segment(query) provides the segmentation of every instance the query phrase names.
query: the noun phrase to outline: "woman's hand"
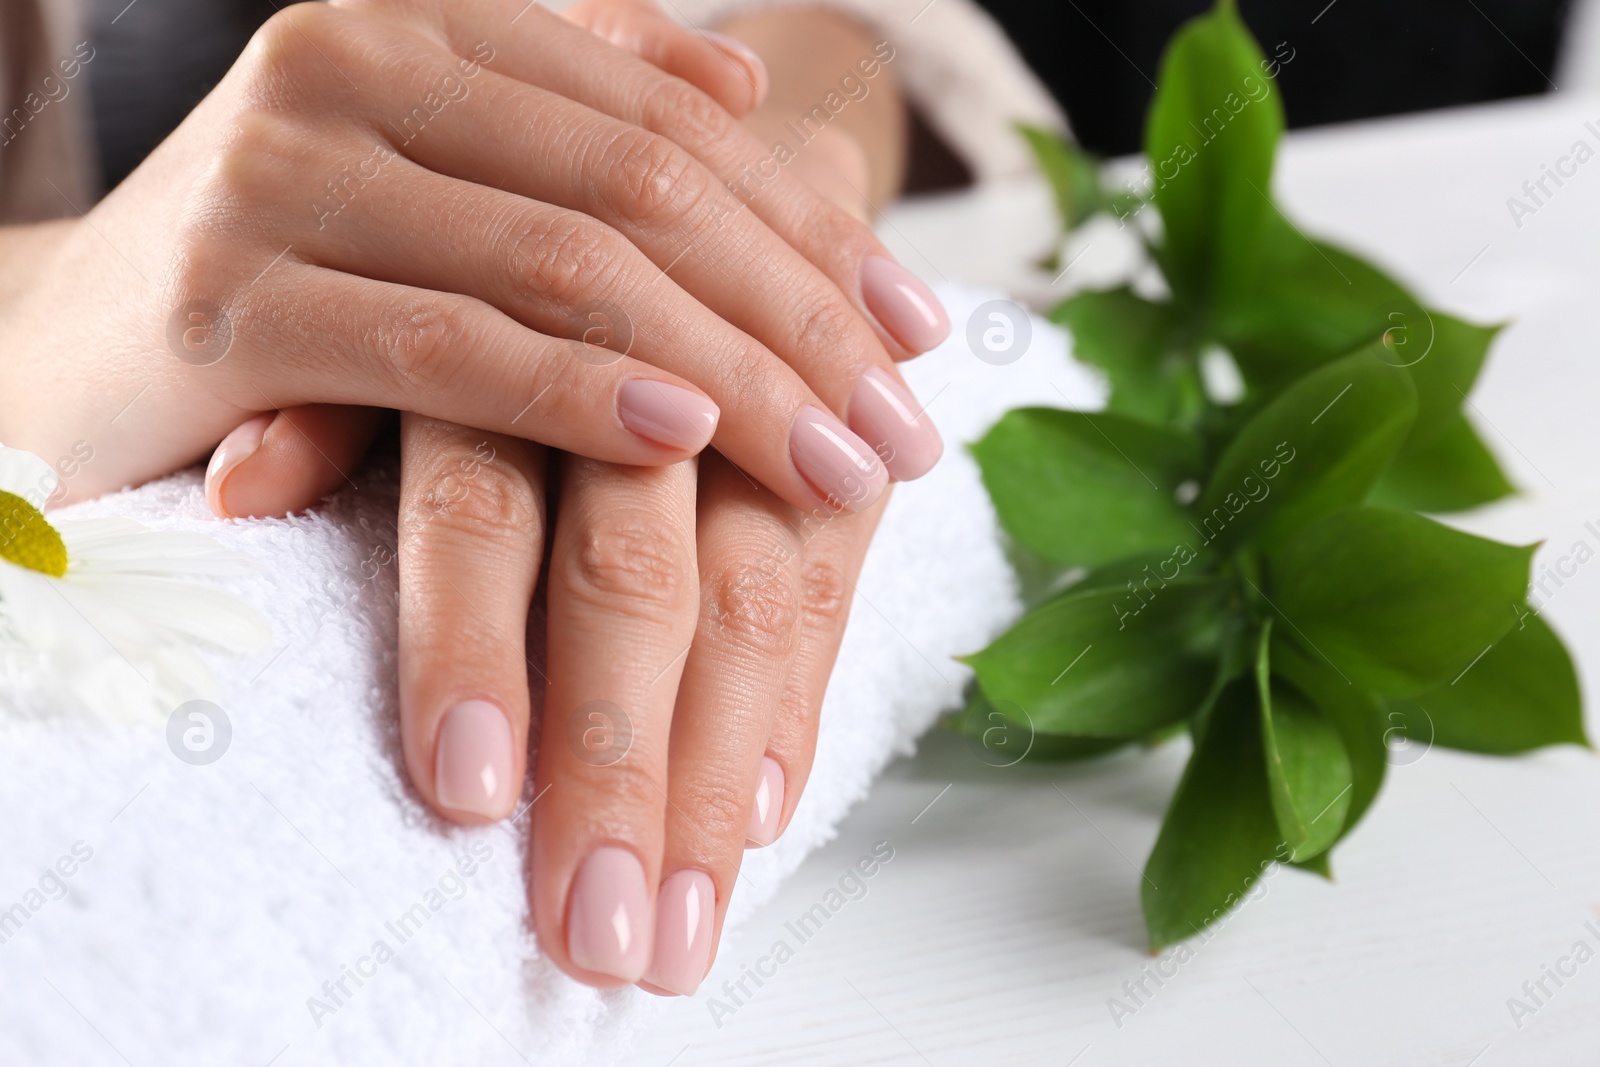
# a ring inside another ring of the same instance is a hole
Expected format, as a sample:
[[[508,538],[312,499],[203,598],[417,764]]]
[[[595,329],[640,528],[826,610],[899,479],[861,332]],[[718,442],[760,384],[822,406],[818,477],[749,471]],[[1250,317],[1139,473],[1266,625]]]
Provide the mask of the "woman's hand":
[[[409,774],[423,798],[453,821],[476,822],[510,815],[521,794],[530,712],[530,669],[537,675],[543,706],[533,838],[532,913],[546,953],[573,976],[601,986],[637,980],[655,992],[691,993],[709,966],[745,846],[773,842],[794,811],[810,768],[821,701],[840,642],[856,576],[882,505],[857,516],[824,504],[799,513],[710,452],[695,464],[635,469],[547,454],[525,441],[407,414],[402,417],[402,506],[399,531],[402,738]],[[303,441],[336,453],[359,435],[336,408],[282,412],[274,424],[287,448],[259,450],[228,482],[269,514],[313,502],[318,464]],[[635,22],[623,42],[645,54],[671,54],[688,35],[657,15],[642,33]],[[651,19],[648,5],[601,0],[578,9],[618,33],[617,15]],[[547,585],[529,620],[548,521],[555,526]],[[819,141],[813,174],[837,178],[824,164],[861,159]],[[838,191],[866,189],[865,177],[846,172]],[[215,502],[219,480],[215,463],[207,484]],[[554,516],[544,514],[553,474]],[[548,639],[548,656],[526,654]]]
[[[255,413],[325,402],[404,409],[630,466],[678,463],[712,440],[723,454],[795,507],[870,505],[890,477],[916,477],[939,448],[931,425],[903,418],[906,398],[891,361],[926,347],[942,327],[942,312],[859,224],[784,173],[713,97],[539,7],[516,0],[355,0],[289,7],[269,22],[222,83],[131,177],[65,233],[29,288],[3,308],[7,355],[0,372],[0,438],[50,456],[83,439],[102,457],[69,487],[80,498],[185,465]],[[680,69],[734,65],[714,44],[695,35],[661,55]],[[738,86],[727,77],[710,88],[730,98]],[[247,434],[226,458],[237,465]]]
[[[861,563],[885,501],[856,516],[828,506],[797,513],[711,452],[699,461],[698,487],[691,464],[640,471],[568,457],[561,459],[545,612],[535,611],[528,643],[546,642],[529,905],[546,954],[573,977],[601,986],[636,980],[654,993],[692,995],[710,967],[746,847],[771,844],[789,822],[810,771],[822,701],[840,644]],[[526,747],[528,665],[520,642],[539,560],[545,491],[537,458],[516,457],[481,481],[476,477],[496,444],[466,431],[423,436],[423,420],[405,416],[401,546],[402,732],[408,767],[422,794],[454,820],[507,815],[520,796]],[[866,177],[814,168],[853,210]],[[862,157],[819,144],[841,166]],[[441,490],[467,508],[429,506]]]
[[[545,451],[524,442],[404,414],[399,538],[401,731],[408,771],[421,796],[450,819],[470,823],[507,817],[520,801],[530,716],[530,669],[543,692],[530,861],[532,920],[547,956],[582,982],[605,986],[637,981],[658,993],[692,994],[708,969],[746,847],[772,844],[789,820],[809,774],[821,704],[847,617],[855,579],[883,504],[858,515],[822,507],[800,514],[713,453],[689,462],[646,469],[557,456],[547,474],[559,482],[553,516],[547,519]],[[554,524],[543,609],[529,621],[547,521]],[[542,672],[526,652],[545,640]]]

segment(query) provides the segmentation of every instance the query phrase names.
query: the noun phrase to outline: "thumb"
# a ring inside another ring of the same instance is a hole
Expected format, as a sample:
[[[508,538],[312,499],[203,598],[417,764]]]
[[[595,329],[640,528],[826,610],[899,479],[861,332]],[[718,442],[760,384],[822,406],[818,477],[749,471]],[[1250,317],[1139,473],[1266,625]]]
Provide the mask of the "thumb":
[[[234,429],[217,447],[207,468],[205,483],[207,502],[218,517],[258,517],[279,516],[308,508],[349,480],[349,472],[360,462],[377,433],[383,414],[380,409],[333,405],[310,405],[257,415]]]

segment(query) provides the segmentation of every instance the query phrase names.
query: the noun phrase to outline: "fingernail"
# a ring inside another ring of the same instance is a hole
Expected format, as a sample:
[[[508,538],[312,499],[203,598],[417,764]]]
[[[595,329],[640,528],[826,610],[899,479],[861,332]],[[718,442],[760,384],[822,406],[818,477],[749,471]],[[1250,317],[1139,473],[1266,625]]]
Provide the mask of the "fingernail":
[[[447,712],[440,726],[436,747],[436,797],[440,807],[497,820],[507,815],[513,799],[513,736],[507,716],[496,705],[482,700],[468,700],[456,705]]]
[[[703,31],[705,38],[731,59],[745,67],[753,92],[753,108],[759,107],[765,100],[771,83],[765,63],[756,52],[743,42],[728,35],[714,31]]]
[[[715,909],[715,889],[710,875],[698,870],[680,870],[662,883],[658,896],[653,956],[643,981],[669,992],[685,996],[693,995],[707,970]]]
[[[581,865],[572,886],[567,925],[568,952],[575,966],[635,983],[643,976],[651,953],[651,917],[645,871],[632,851],[612,845],[596,849]]]
[[[887,485],[888,473],[876,454],[865,442],[831,414],[816,407],[808,406],[800,411],[791,429],[790,445],[791,457],[800,473],[818,493],[838,506],[851,511],[859,511],[869,506],[881,496]]]
[[[943,453],[942,438],[914,396],[891,375],[880,368],[872,367],[862,376],[852,394],[849,410],[851,428],[876,449],[891,477],[903,482],[919,478],[933,467]]]
[[[659,381],[636,379],[622,383],[618,393],[618,413],[625,429],[656,444],[697,453],[708,444],[714,434],[720,415],[719,407],[708,398],[698,393]]]
[[[763,756],[747,833],[747,844],[759,847],[769,846],[777,839],[784,803],[784,773],[780,764],[770,757]]]
[[[862,266],[862,290],[865,303],[878,322],[905,348],[915,353],[922,353],[937,347],[950,333],[950,320],[941,303],[928,286],[904,267],[886,257],[874,255],[866,257]]]
[[[225,507],[223,490],[229,474],[259,449],[267,429],[275,418],[277,412],[269,412],[250,419],[230,432],[216,448],[208,465],[205,477],[206,498],[213,513],[219,517],[232,517],[233,513]]]

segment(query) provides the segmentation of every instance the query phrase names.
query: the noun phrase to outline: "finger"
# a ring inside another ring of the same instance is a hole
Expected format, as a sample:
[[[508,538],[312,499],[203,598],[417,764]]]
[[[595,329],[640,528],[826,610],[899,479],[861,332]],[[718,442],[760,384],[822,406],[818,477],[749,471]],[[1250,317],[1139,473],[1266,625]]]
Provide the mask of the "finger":
[[[526,48],[505,48],[497,56],[496,69],[658,134],[684,148],[707,167],[785,242],[824,272],[879,328],[879,337],[899,359],[935,348],[949,333],[949,319],[937,298],[921,281],[894,261],[869,229],[783,170],[831,120],[830,101],[797,118],[795,136],[779,151],[750,137],[731,117],[696,88],[644,62],[608,62],[604,42],[547,28],[558,18],[535,19],[531,15],[513,26],[513,40],[538,34],[556,35],[562,46],[546,57]],[[450,7],[445,28],[458,50],[482,38],[491,26],[502,24],[504,0],[468,0]],[[895,53],[887,44],[880,44],[873,54],[862,56],[853,70],[841,71],[840,103],[865,92]],[[710,247],[701,249],[707,262],[716,261]]]
[[[627,468],[566,458],[548,586],[548,683],[536,774],[541,800],[533,810],[531,905],[535,930],[548,957],[575,979],[602,986],[638,981],[649,962],[667,786],[668,741],[678,680],[698,609],[695,556],[695,464],[651,468]]]
[[[198,369],[213,392],[240,405],[282,409],[315,401],[395,408],[512,435],[613,462],[638,466],[677,462],[705,447],[720,414],[716,404],[683,378],[599,346],[536,334],[485,303],[468,297],[389,284],[284,259],[275,269],[278,285],[247,290],[225,313],[233,320],[233,342],[224,359]]]
[[[684,995],[693,993],[708,967],[715,929],[731,896],[752,822],[751,813],[763,791],[782,806],[762,765],[766,742],[798,645],[800,618],[800,542],[795,510],[750,482],[717,455],[702,460],[702,491],[698,517],[698,556],[702,579],[702,609],[679,689],[672,731],[662,889],[658,904],[657,943],[646,987]]]
[[[879,504],[858,515],[813,513],[801,521],[800,618],[798,646],[768,738],[763,763],[765,779],[782,787],[770,790],[772,801],[764,808],[757,804],[751,814],[751,840],[764,844],[774,842],[787,826],[806,785],[813,762],[823,701],[840,649],[862,564],[887,502],[887,495]]]
[[[206,475],[206,495],[218,517],[262,517],[287,514],[311,506],[341,483],[341,458],[356,462],[370,444],[377,423],[363,417],[364,409],[312,404],[296,411],[294,423],[304,436],[282,446],[282,426],[272,430],[272,419],[266,419],[266,436],[252,420],[223,440]],[[738,117],[761,105],[769,86],[765,63],[745,44],[723,34],[682,29],[649,0],[585,0],[563,12],[568,19],[707,93]]]
[[[786,439],[741,416],[733,420],[741,433],[761,436],[768,448],[758,456],[743,454],[736,438],[716,441],[787,500],[808,507],[813,496],[835,496],[853,506],[865,506],[888,475],[873,449],[893,457],[900,477],[918,475],[938,452],[938,433],[907,404],[885,403],[884,391],[901,389],[881,347],[831,283],[748,213],[730,217],[728,229],[748,238],[737,242],[718,235],[719,221],[701,212],[678,222],[656,216],[681,197],[669,190],[681,183],[691,202],[700,190],[712,190],[729,211],[739,204],[703,167],[669,142],[552,94],[442,52],[364,72],[375,80],[362,88],[371,114],[365,136],[394,139],[405,157],[441,174],[593,214],[604,209],[631,218],[623,236],[665,270],[684,257],[681,238],[703,237],[716,246],[713,265],[700,264],[693,286],[715,312],[749,335],[757,319],[784,343],[783,360],[793,366],[824,404],[795,407],[774,423]],[[359,215],[406,171],[383,144],[356,157],[331,181],[328,201],[314,206],[318,232],[348,211]],[[570,237],[534,250],[569,270],[578,255],[576,287],[613,269],[609,258],[593,254],[593,244]],[[776,371],[757,359],[724,388],[723,400],[738,399],[748,413],[771,388]],[[306,152],[301,139],[275,136],[269,128],[261,134],[269,143],[253,155],[265,159],[264,195],[275,195],[284,182],[272,162]],[[384,260],[396,268],[427,263],[433,249],[415,247],[416,235],[447,232],[447,218],[401,231],[414,242],[401,257]],[[868,427],[894,426],[894,440],[864,443],[824,413],[848,409],[848,417]],[[432,102],[395,122],[387,101],[415,96]],[[548,24],[563,36],[599,45],[592,35],[552,16]],[[601,65],[645,63],[605,45]],[[391,46],[381,27],[369,29],[365,50]],[[393,48],[417,52],[415,40],[391,29]],[[864,498],[839,492],[841,478],[868,487]],[[621,462],[636,462],[580,447],[580,453]],[[526,20],[539,21],[539,8],[531,8]],[[876,363],[867,381],[864,360]]]
[[[673,788],[657,911],[657,942],[652,966],[641,986],[655,993],[693,994],[714,957],[741,854],[735,826],[743,826],[743,847],[770,845],[788,824],[810,774],[823,696],[839,650],[860,565],[884,505],[858,515],[819,509],[784,531],[770,527],[763,500],[726,500],[723,491],[743,495],[737,485],[708,486],[702,501],[702,567],[706,575],[706,612],[682,682],[672,745]],[[730,705],[691,696],[718,687],[740,689],[737,679],[748,675],[749,652],[734,640],[717,641],[717,630],[765,634],[768,644],[781,633],[791,594],[799,604],[791,627],[793,652],[781,683],[764,680],[761,693],[746,693]],[[720,868],[700,820],[683,817],[689,806],[743,782],[744,809],[731,800],[719,822]],[[715,571],[705,557],[717,525],[756,539]],[[778,566],[793,551],[799,562]]]
[[[564,12],[565,17],[614,45],[697,87],[739,118],[761,105],[769,88],[768,70],[759,56],[741,41],[713,31],[686,30],[672,21],[657,5],[646,0],[585,0]]]
[[[712,632],[711,640],[696,640],[682,682],[672,743],[675,801],[667,816],[667,840],[656,919],[656,954],[642,985],[654,992],[693,993],[715,954],[740,853],[733,824],[742,824],[743,846],[771,845],[789,823],[811,770],[822,703],[850,612],[851,596],[883,503],[858,516],[818,508],[783,531],[770,529],[771,513],[760,499],[735,501],[722,495],[745,496],[738,484],[707,482],[702,494],[701,515],[718,515],[723,521],[701,525],[701,553],[709,610],[702,614],[701,633]],[[795,648],[780,686],[765,679],[762,692],[734,698],[732,716],[725,701],[703,695],[718,688],[739,689],[738,678],[749,676],[749,652],[736,640],[717,641],[707,619],[718,618],[731,633],[765,633],[768,646],[780,636],[790,594],[799,604],[789,630]],[[733,805],[721,820],[722,862],[706,858],[707,828],[682,816],[697,795],[717,790],[717,762],[679,758],[692,746],[698,741],[738,767],[725,781],[746,782],[744,816]],[[727,555],[717,541],[743,523],[738,540],[756,534],[744,551]],[[708,557],[723,557],[717,572]],[[783,565],[793,551],[799,561]]]
[[[466,824],[493,821],[511,815],[525,772],[529,714],[528,662],[525,654],[526,626],[544,538],[544,450],[520,440],[406,413],[401,420],[401,508],[398,522],[400,723],[402,744],[411,780],[428,803],[448,819]]]
[[[922,476],[943,451],[937,431],[912,402],[880,339],[836,284],[751,211],[724,179],[670,140],[597,113],[565,97],[483,69],[453,107],[459,119],[433,123],[396,147],[432,171],[582,212],[611,226],[709,309],[780,356],[822,400],[888,461],[891,474],[903,480]],[[711,111],[729,138],[748,147],[756,143],[714,103],[679,80],[659,82],[689,94],[700,111]],[[871,278],[892,277],[886,291],[904,295],[910,275],[881,257],[867,269]],[[626,63],[664,75],[612,48],[592,58],[611,67]],[[847,226],[868,231],[808,190],[804,194]],[[559,26],[590,48],[605,47],[575,27]],[[759,479],[802,508],[782,484]],[[899,403],[885,403],[885,392],[896,394]],[[546,161],[546,166],[527,166],[529,158]]]
[[[207,501],[218,517],[259,517],[280,516],[309,508],[330,493],[351,482],[349,474],[365,454],[379,428],[383,412],[374,408],[328,405],[310,405],[257,415],[234,429],[217,447],[207,468],[205,483]]]
[[[318,264],[348,273],[423,289],[457,292],[476,298],[546,336],[582,336],[592,320],[618,327],[616,345],[634,358],[695,382],[722,411],[716,446],[755,478],[798,506],[809,507],[831,495],[858,507],[868,505],[888,480],[882,462],[866,443],[825,411],[825,404],[785,362],[685,293],[621,234],[585,215],[437,174],[404,160],[387,180],[363,190],[322,233],[308,233],[304,255]],[[416,254],[416,233],[435,234],[427,255]],[[871,425],[875,408],[869,402],[859,413]]]

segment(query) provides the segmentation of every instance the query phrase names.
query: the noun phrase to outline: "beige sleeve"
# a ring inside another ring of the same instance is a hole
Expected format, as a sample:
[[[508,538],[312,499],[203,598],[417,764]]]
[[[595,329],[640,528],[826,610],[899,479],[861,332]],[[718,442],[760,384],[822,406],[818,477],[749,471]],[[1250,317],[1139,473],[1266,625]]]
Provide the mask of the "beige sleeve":
[[[87,38],[84,8],[73,0],[0,0],[0,225],[33,222],[88,210],[96,196],[98,182],[94,172],[87,71],[94,51]]]

